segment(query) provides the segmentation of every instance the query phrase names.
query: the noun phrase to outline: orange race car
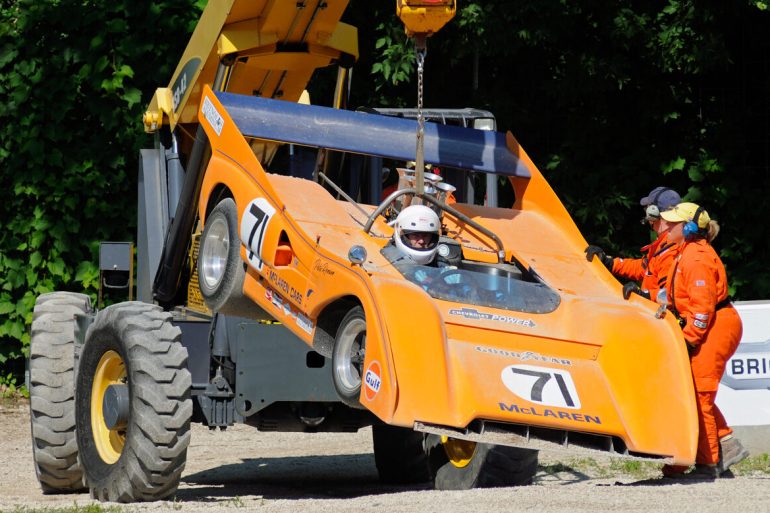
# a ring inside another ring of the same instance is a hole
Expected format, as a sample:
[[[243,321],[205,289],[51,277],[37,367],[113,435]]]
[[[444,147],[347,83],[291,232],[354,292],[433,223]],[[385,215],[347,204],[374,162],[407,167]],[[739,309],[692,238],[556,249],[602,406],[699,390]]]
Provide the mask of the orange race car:
[[[212,310],[243,315],[245,301],[251,300],[321,354],[332,359],[334,386],[344,403],[369,410],[386,423],[444,436],[444,441],[462,440],[534,447],[584,447],[684,464],[693,462],[697,430],[690,371],[681,333],[672,318],[656,319],[655,305],[640,299],[622,300],[619,286],[602,265],[586,262],[583,253],[586,243],[556,196],[511,134],[427,124],[425,161],[439,167],[496,173],[509,178],[517,199],[511,209],[445,203],[432,183],[421,196],[412,187],[398,190],[376,206],[336,198],[316,181],[266,172],[252,150],[253,141],[269,139],[344,153],[349,159],[406,161],[413,158],[414,121],[222,93],[205,90],[199,115],[213,152],[202,183],[198,214],[204,223],[198,266],[202,294]],[[430,205],[441,217],[441,251],[456,258],[449,268],[393,264],[384,250],[392,239],[394,215],[409,201]],[[456,444],[460,457],[474,448],[473,444]]]

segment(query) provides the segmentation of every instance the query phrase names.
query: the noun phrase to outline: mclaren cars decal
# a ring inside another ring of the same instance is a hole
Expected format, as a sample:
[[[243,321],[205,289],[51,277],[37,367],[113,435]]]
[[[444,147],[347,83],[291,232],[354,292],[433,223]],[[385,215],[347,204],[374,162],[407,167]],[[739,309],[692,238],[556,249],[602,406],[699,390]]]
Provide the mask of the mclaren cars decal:
[[[249,203],[244,211],[240,225],[240,236],[242,243],[247,247],[249,263],[260,272],[263,266],[262,253],[266,229],[270,220],[277,210],[264,198],[256,198]]]
[[[303,294],[292,286],[273,269],[269,269],[267,273],[268,275],[268,279],[276,289],[282,291],[284,296],[287,296],[301,306],[303,301]]]
[[[501,377],[504,385],[516,396],[527,401],[545,406],[549,406],[573,409],[580,409],[581,405],[575,385],[569,372],[565,370],[535,366],[531,365],[520,364],[518,365],[509,365],[502,370]]]
[[[487,320],[528,327],[534,327],[535,323],[530,319],[522,319],[510,316],[496,314],[480,311],[474,308],[457,308],[448,310],[450,315],[460,316],[467,319],[478,320]]]

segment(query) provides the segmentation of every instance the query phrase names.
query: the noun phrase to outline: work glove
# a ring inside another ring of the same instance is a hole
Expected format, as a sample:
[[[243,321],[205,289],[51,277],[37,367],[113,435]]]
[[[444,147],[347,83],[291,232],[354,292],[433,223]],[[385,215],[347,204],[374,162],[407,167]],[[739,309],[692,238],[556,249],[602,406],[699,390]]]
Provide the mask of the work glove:
[[[586,258],[590,263],[595,255],[598,258],[608,270],[612,271],[614,259],[606,254],[603,249],[594,245],[590,245],[584,250],[586,254]]]
[[[693,344],[685,340],[688,353],[691,356],[695,355],[698,351],[701,345],[697,344]]]
[[[632,293],[636,294],[649,300],[650,296],[649,292],[642,290],[636,282],[628,282],[623,285],[623,298],[627,301]]]

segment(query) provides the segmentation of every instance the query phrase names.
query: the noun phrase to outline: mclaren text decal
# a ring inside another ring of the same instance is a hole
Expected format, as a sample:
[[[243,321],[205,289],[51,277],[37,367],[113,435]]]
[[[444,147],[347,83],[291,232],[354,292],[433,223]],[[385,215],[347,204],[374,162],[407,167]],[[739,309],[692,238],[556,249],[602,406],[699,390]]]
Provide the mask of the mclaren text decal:
[[[216,109],[214,105],[208,97],[205,96],[202,111],[204,117],[212,127],[217,135],[221,135],[224,123],[224,119]]]
[[[487,320],[509,324],[517,325],[527,327],[534,327],[535,323],[530,319],[522,319],[509,316],[483,312],[473,308],[457,308],[455,309],[450,309],[448,314],[463,317],[467,319],[478,320]]]
[[[527,401],[547,406],[552,406],[573,409],[580,409],[581,405],[572,377],[568,371],[550,368],[522,364],[520,365],[511,365],[504,368],[501,374],[501,378],[505,386],[517,396]]]
[[[275,271],[271,269],[268,272],[268,280],[278,289],[282,291],[284,295],[295,301],[297,304],[301,306],[303,301],[303,294],[292,286]]]
[[[246,208],[242,217],[240,227],[240,236],[242,243],[246,246],[248,253],[249,263],[260,272],[263,266],[262,253],[265,232],[269,222],[277,210],[264,198],[256,198],[249,203]]]
[[[381,386],[381,371],[380,364],[376,361],[372,361],[365,372],[364,383],[364,390],[366,399],[370,401],[373,400],[379,391]]]
[[[559,364],[567,366],[573,365],[572,364],[571,360],[542,355],[538,353],[529,351],[518,352],[483,346],[475,346],[475,350],[482,353],[490,354],[512,358],[524,361],[532,360],[547,363]]]
[[[584,414],[556,410],[548,408],[532,406],[528,407],[521,406],[514,403],[509,403],[499,402],[499,407],[501,411],[513,412],[528,415],[540,417],[550,417],[575,421],[579,422],[601,424],[601,420],[599,416],[595,416]]]

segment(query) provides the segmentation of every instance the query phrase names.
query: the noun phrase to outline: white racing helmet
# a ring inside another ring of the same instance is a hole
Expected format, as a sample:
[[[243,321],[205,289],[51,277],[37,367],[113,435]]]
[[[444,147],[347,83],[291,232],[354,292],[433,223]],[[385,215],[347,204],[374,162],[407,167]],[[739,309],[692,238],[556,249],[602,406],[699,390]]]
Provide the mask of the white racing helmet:
[[[425,265],[432,261],[437,251],[440,229],[440,221],[437,214],[430,208],[424,205],[411,205],[402,210],[397,217],[394,235],[394,242],[396,246],[403,254],[408,255],[416,264]],[[422,248],[414,247],[407,236],[412,233],[424,233],[429,235],[428,243]]]

